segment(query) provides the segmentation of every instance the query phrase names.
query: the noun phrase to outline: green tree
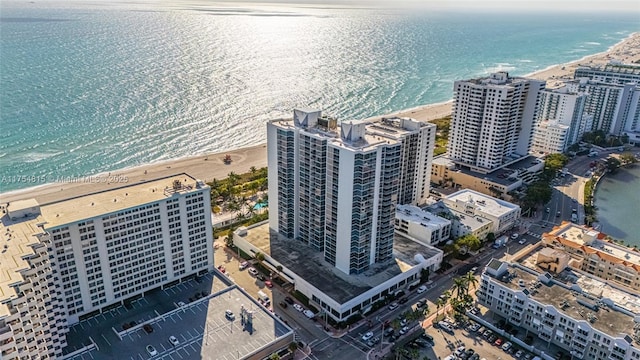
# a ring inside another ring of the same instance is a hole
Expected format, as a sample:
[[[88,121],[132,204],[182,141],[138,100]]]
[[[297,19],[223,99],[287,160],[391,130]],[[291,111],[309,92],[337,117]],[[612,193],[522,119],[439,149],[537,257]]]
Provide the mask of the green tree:
[[[633,164],[638,162],[637,158],[635,157],[633,153],[629,152],[625,152],[620,155],[620,159],[621,163],[625,165],[628,164]]]
[[[228,247],[233,247],[234,245],[234,241],[233,239],[235,230],[232,228],[230,228],[227,236],[225,239],[225,245]]]
[[[463,277],[467,285],[466,290],[466,294],[468,295],[471,287],[475,288],[478,284],[478,280],[477,279],[472,271],[468,271]]]
[[[262,263],[265,259],[265,255],[263,253],[259,252],[258,251],[255,255],[255,259],[262,265]]]
[[[621,163],[618,159],[614,158],[608,158],[606,162],[606,167],[609,172],[615,172],[620,167]]]
[[[280,356],[276,353],[274,353],[268,358],[271,360],[280,360]]]
[[[481,247],[481,243],[480,241],[475,235],[471,234],[467,234],[463,236],[456,240],[456,242],[461,248],[465,248],[473,251],[477,250]]]
[[[496,237],[494,233],[493,232],[489,232],[491,233],[488,233],[485,239],[485,242],[489,243],[493,243],[495,241]]]
[[[455,294],[455,299],[460,299],[467,291],[467,283],[464,277],[455,277],[453,281],[452,289],[452,293]]]
[[[288,347],[289,351],[291,351],[293,354],[298,348],[298,344],[295,342],[291,342],[293,343],[290,343]]]

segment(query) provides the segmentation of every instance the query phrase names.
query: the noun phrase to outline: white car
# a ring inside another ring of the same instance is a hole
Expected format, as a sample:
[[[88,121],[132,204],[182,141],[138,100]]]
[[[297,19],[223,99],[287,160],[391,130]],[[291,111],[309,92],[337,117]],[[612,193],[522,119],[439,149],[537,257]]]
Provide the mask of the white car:
[[[512,347],[512,343],[511,342],[507,342],[503,344],[501,348],[502,348],[503,351],[507,351]]]
[[[362,337],[362,341],[367,341],[373,337],[374,336],[373,332],[369,332],[365,333]]]
[[[151,345],[147,345],[146,347],[146,351],[152,356],[156,356],[158,353],[156,349]]]
[[[179,340],[174,336],[170,336],[169,338],[169,342],[174,346],[180,345],[179,344]]]
[[[304,308],[300,305],[296,303],[296,304],[293,305],[293,306],[297,311],[302,312],[304,311]]]
[[[522,239],[517,243],[521,244],[521,245],[526,243],[526,239],[522,238],[524,239]]]
[[[182,307],[186,306],[186,303],[182,301],[180,301],[177,303],[178,307]]]
[[[247,261],[245,261],[239,264],[239,270],[243,270],[247,268],[249,266],[249,262]]]
[[[513,233],[511,236],[512,239],[517,239],[519,236],[519,234],[517,233]]]
[[[405,326],[399,331],[400,335],[404,335],[405,334],[409,331],[409,327],[407,326]]]
[[[427,289],[428,288],[424,285],[420,286],[417,290],[417,293],[420,294],[426,291]]]
[[[515,354],[515,358],[519,358],[518,359],[524,355],[524,351],[522,350],[518,350]]]
[[[254,268],[250,268],[248,271],[251,275],[256,276],[258,275],[258,271]]]
[[[396,310],[394,309],[398,308],[399,304],[396,302],[392,302],[394,303],[390,304],[388,308],[390,309],[388,310]]]
[[[312,311],[307,309],[303,311],[303,314],[310,319],[312,319],[316,316],[315,315]]]

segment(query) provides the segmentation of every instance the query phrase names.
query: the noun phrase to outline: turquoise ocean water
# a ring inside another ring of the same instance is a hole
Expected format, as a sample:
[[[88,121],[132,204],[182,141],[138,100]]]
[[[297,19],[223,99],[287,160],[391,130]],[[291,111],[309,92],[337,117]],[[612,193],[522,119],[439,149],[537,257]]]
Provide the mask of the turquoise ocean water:
[[[196,2],[168,5],[86,2],[3,2],[0,6],[0,172],[0,192],[51,182],[61,177],[89,175],[154,162],[264,143],[266,119],[289,115],[294,107],[319,108],[341,119],[360,118],[451,99],[453,80],[481,76],[500,69],[518,76],[603,51],[640,28],[637,15],[573,14],[461,14],[308,7],[211,5]],[[33,178],[37,181],[15,181],[17,177]]]

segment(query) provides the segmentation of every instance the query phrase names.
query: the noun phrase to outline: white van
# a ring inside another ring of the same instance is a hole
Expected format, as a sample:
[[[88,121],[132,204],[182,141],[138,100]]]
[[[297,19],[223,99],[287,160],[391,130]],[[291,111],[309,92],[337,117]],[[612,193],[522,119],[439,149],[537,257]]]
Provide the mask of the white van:
[[[270,299],[267,295],[267,294],[262,291],[258,291],[258,299],[262,301],[266,305],[268,305],[270,303]]]

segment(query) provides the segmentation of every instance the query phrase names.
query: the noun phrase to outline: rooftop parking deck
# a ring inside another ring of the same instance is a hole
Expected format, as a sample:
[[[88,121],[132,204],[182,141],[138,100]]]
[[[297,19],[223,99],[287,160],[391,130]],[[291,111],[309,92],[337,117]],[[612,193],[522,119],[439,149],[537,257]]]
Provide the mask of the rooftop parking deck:
[[[71,359],[145,359],[153,357],[146,350],[146,345],[151,345],[158,352],[157,359],[243,359],[262,348],[270,346],[281,341],[284,346],[293,340],[293,331],[243,291],[227,281],[211,273],[195,281],[191,280],[191,284],[181,284],[169,289],[160,290],[133,303],[128,310],[120,307],[113,312],[90,319],[75,325],[69,334],[71,351],[93,341],[98,348],[69,358]],[[193,296],[194,291],[210,285],[212,290],[210,295],[189,302],[188,296]],[[253,313],[251,325],[242,321],[241,307]],[[132,320],[138,323],[131,328],[124,329],[121,324]],[[226,309],[232,311],[234,315],[233,321],[225,316]],[[154,332],[148,333],[144,328],[144,324],[151,324]],[[174,345],[169,340],[169,336],[174,336],[179,343]],[[164,300],[159,307],[151,302]],[[185,302],[184,307],[177,304],[181,301]]]

